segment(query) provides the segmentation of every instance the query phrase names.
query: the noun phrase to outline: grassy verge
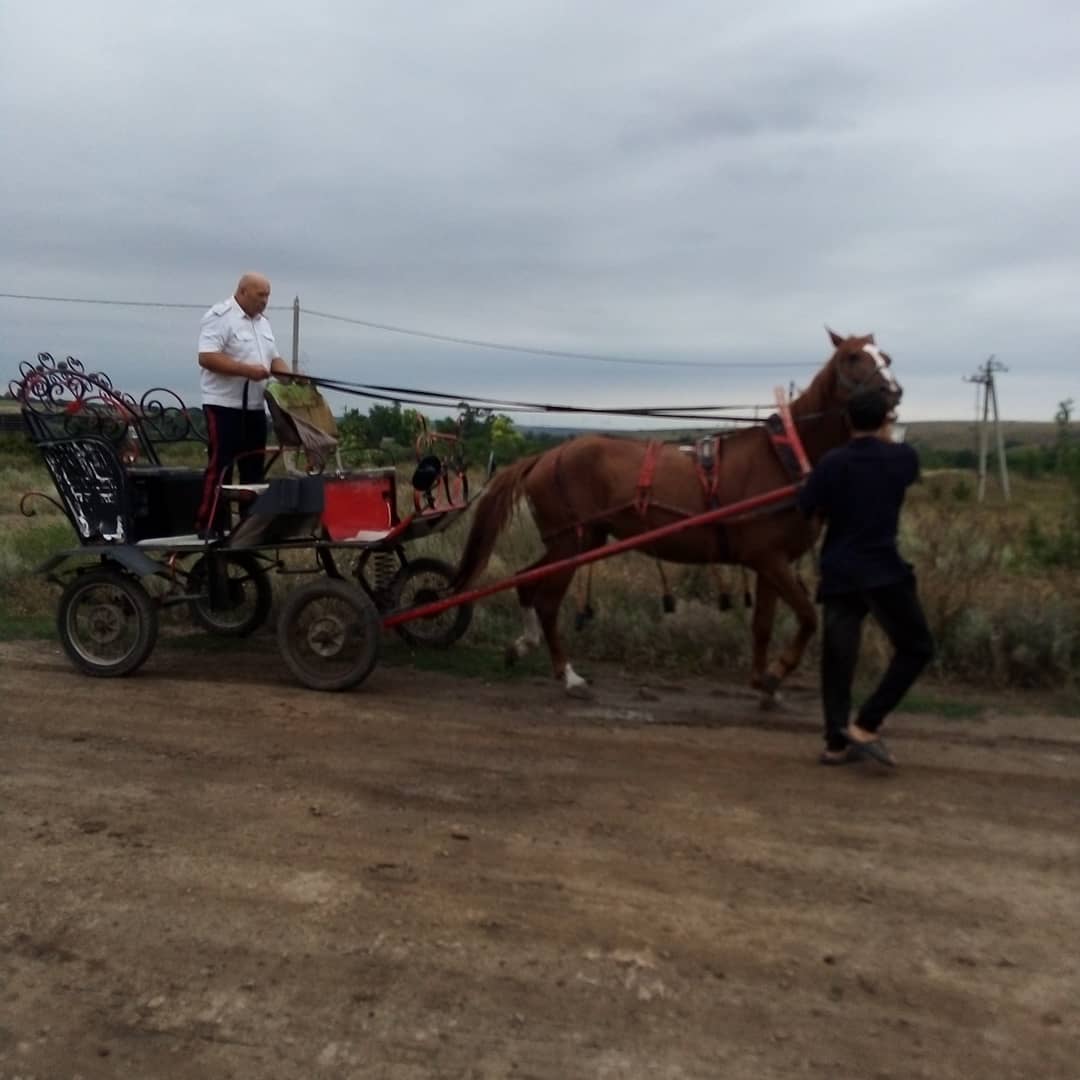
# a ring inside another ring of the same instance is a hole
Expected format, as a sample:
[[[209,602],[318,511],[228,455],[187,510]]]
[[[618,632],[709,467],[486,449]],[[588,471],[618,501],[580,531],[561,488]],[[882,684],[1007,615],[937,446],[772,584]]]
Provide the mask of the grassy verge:
[[[1017,479],[1012,502],[974,503],[964,477],[932,476],[914,492],[904,518],[902,547],[919,574],[920,590],[939,650],[931,675],[935,684],[991,690],[1035,689],[1057,693],[1068,704],[1080,669],[1080,603],[1073,567],[1045,560],[1046,547],[1029,543],[1032,521],[1041,537],[1057,535],[1073,521],[1075,494],[1062,482]],[[663,614],[661,582],[656,563],[636,553],[593,564],[590,602],[596,616],[579,632],[573,623],[588,571],[580,571],[564,607],[561,626],[573,663],[616,662],[630,669],[675,676],[681,673],[744,678],[750,666],[750,612],[741,604],[744,589],[753,587],[753,577],[733,568],[663,567],[677,606],[674,614]],[[36,516],[27,519],[18,512],[20,495],[26,490],[52,491],[46,471],[23,455],[0,455],[0,637],[41,637],[50,635],[58,591],[31,573],[55,550],[74,546],[74,535],[62,514],[47,503],[35,500]],[[402,644],[388,643],[388,663],[414,663],[420,670],[445,670],[492,679],[517,677],[502,668],[502,648],[521,631],[515,594],[500,593],[478,604],[466,642],[447,653],[410,651]],[[542,547],[527,514],[521,514],[501,537],[484,580],[505,578],[537,557]],[[465,539],[465,521],[409,547],[409,557],[432,556],[454,565]],[[882,670],[890,655],[886,640],[871,624],[867,630],[859,677],[866,683]],[[792,632],[792,617],[782,610],[776,626],[774,644]],[[519,669],[529,674],[548,671],[543,650]],[[811,589],[815,579],[813,559],[807,556],[798,569]],[[803,662],[804,673],[816,668],[819,636]],[[282,591],[310,577],[275,579],[275,589]],[[919,696],[904,707],[920,709]],[[182,620],[182,614],[169,613],[166,620]],[[943,712],[936,701],[925,710]],[[725,596],[733,605],[722,610]]]
[[[931,715],[949,720],[963,721],[976,719],[984,715],[991,706],[990,700],[973,700],[967,696],[953,696],[947,688],[934,687],[929,689],[916,689],[905,696],[898,709],[899,712],[921,715]],[[861,704],[869,694],[869,687],[863,695],[856,695],[856,704]]]
[[[19,614],[8,611],[3,600],[0,600],[0,641],[31,640],[51,640],[56,638],[56,627],[55,620],[52,616]]]

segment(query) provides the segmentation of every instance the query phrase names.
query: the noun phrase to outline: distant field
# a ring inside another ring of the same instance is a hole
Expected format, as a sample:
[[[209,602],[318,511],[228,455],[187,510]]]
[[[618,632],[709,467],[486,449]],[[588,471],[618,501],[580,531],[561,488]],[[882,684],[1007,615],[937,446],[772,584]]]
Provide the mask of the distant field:
[[[952,421],[906,422],[906,440],[921,449],[944,451],[956,451],[976,448],[975,424],[971,421]],[[1002,434],[1006,448],[1021,446],[1044,446],[1054,444],[1057,432],[1057,426],[1051,422],[1019,421],[1002,421]],[[657,438],[690,442],[706,433],[706,429],[685,429],[654,431],[625,431],[618,434],[640,438]],[[569,430],[559,429],[559,434],[572,434]]]
[[[907,425],[906,440],[917,446],[935,450],[950,451],[974,449],[976,444],[975,425],[970,421],[936,421],[932,422],[914,422]],[[1044,446],[1054,444],[1058,427],[1052,422],[1018,421],[1002,421],[1002,437],[1007,448],[1018,446]]]
[[[921,448],[945,451],[954,451],[975,448],[975,427],[972,421],[949,421],[913,422],[906,425],[906,436],[908,441]],[[1003,421],[1002,428],[1006,447],[1021,446],[1041,446],[1053,444],[1056,436],[1056,425],[1051,422],[1017,421]],[[691,441],[706,430],[683,429],[679,430],[625,431],[618,434],[642,438]],[[18,415],[18,405],[9,399],[0,398],[0,430],[19,430],[14,418]],[[526,429],[567,437],[583,432],[584,428],[545,428]]]
[[[0,435],[17,433],[23,430],[17,404],[9,399],[0,399]]]

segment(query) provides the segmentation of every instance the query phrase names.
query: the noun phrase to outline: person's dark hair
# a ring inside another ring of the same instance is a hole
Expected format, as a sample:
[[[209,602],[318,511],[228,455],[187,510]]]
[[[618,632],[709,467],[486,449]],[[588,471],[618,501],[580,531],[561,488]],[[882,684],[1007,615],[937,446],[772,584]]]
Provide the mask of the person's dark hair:
[[[878,430],[884,423],[890,413],[890,405],[884,394],[877,390],[868,390],[857,394],[850,399],[847,405],[847,413],[854,430],[858,432],[872,432]]]

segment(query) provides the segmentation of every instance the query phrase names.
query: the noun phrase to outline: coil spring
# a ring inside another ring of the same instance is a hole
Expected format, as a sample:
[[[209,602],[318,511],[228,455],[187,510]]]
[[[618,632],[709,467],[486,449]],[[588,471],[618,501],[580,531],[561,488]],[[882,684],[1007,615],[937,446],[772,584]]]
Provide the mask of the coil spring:
[[[398,566],[396,556],[390,552],[377,551],[373,555],[373,565],[372,570],[375,591],[380,594],[385,594],[397,572]]]

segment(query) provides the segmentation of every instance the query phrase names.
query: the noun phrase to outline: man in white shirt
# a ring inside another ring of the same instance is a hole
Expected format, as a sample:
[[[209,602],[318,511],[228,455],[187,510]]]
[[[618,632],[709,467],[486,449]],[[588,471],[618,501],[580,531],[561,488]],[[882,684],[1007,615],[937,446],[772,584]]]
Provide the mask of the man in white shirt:
[[[245,273],[238,283],[234,296],[212,307],[202,318],[198,348],[202,402],[208,432],[209,458],[196,525],[200,533],[228,531],[228,504],[217,495],[220,483],[230,483],[235,463],[241,484],[258,483],[263,478],[266,431],[264,408],[264,382],[272,374],[289,374],[289,367],[278,354],[271,326],[263,314],[270,298],[270,281],[261,274]]]

